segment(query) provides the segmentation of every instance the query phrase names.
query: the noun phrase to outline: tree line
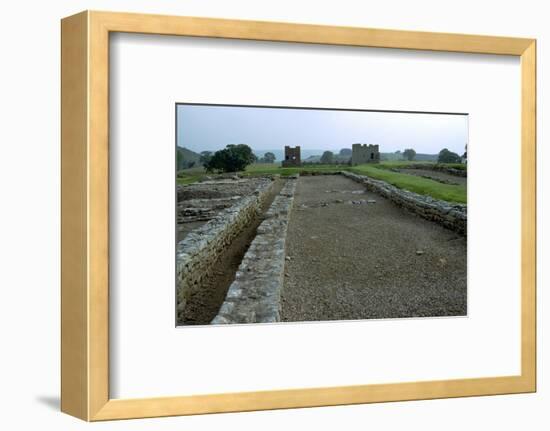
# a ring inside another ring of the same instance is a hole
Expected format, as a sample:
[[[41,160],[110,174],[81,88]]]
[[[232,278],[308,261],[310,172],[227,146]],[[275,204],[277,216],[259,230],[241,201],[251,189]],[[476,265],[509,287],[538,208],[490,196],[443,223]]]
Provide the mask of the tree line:
[[[200,152],[200,162],[203,166],[206,172],[232,172],[243,171],[249,165],[253,163],[274,163],[277,157],[271,152],[266,152],[263,157],[259,158],[255,155],[250,147],[245,144],[229,144],[224,149],[214,152],[206,151]]]
[[[243,171],[249,165],[253,163],[274,163],[276,159],[275,155],[271,152],[266,152],[263,157],[259,158],[254,154],[250,146],[243,144],[230,144],[223,149],[215,152],[205,151],[201,152],[199,163],[202,164],[206,172],[232,172]],[[466,152],[462,157],[446,148],[443,148],[438,155],[438,163],[460,163],[463,157],[466,158]],[[338,161],[332,151],[325,151],[320,158],[320,162],[324,164],[333,164]],[[401,154],[404,159],[412,161],[416,158],[416,150],[409,148],[402,151],[396,151],[395,154]],[[353,151],[348,148],[344,148],[339,151],[339,156],[351,157]]]
[[[438,153],[438,163],[462,163],[462,158],[466,158],[466,151],[462,156],[445,148]],[[411,148],[403,150],[403,152],[397,151],[396,154],[400,154],[401,153],[404,158],[409,161],[413,161],[416,156],[416,151]]]

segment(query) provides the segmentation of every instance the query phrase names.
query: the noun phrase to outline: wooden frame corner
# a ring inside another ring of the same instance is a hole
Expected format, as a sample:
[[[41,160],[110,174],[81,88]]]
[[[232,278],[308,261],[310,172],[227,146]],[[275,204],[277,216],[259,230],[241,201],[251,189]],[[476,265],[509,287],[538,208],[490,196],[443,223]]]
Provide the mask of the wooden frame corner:
[[[61,193],[62,197],[61,318],[61,411],[87,421],[331,405],[531,392],[536,391],[536,41],[532,39],[418,32],[249,21],[87,11],[62,19],[61,68],[61,130]],[[109,32],[122,32],[307,43],[511,55],[521,57],[522,192],[521,357],[521,375],[486,378],[285,390],[142,399],[117,400],[109,398],[109,198]]]

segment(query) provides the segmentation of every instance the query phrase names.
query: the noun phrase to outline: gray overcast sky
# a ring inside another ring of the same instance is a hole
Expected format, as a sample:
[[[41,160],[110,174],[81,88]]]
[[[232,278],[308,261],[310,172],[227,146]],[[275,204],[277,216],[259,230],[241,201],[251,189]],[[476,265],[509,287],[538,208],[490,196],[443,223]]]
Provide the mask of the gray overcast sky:
[[[343,148],[351,148],[352,143],[380,144],[380,152],[392,152],[413,147],[417,153],[437,154],[443,147],[462,155],[468,139],[468,115],[452,115],[411,113],[341,111],[302,109],[183,105],[177,105],[177,144],[197,152],[208,150],[213,151],[221,149],[230,144],[246,143],[258,153],[266,150],[283,149],[285,145],[295,146],[300,144],[303,150],[329,150],[336,152]]]

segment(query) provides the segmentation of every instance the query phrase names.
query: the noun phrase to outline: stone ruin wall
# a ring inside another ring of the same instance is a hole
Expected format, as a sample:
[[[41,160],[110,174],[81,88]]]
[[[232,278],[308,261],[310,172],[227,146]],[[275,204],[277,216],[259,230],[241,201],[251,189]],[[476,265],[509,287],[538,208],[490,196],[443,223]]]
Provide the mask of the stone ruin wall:
[[[245,255],[240,265],[235,278],[229,289],[225,300],[217,316],[212,320],[211,324],[263,323],[280,321],[280,301],[284,278],[284,273],[286,249],[286,234],[297,182],[295,178],[289,178],[265,215],[265,219],[257,229],[257,234]]]
[[[177,282],[177,313],[179,321],[188,300],[192,293],[200,287],[202,280],[209,276],[216,261],[224,250],[231,242],[258,213],[273,185],[273,179],[267,179],[260,184],[252,195],[242,198],[234,205],[221,211],[212,219],[203,225],[189,233],[177,246],[176,262]]]
[[[299,146],[293,147],[295,148],[289,146],[285,146],[284,151],[284,159],[282,162],[282,167],[301,167],[301,147]]]
[[[412,192],[400,189],[383,181],[373,179],[369,177],[345,171],[342,171],[341,174],[359,183],[364,184],[367,189],[379,194],[395,203],[428,220],[437,222],[445,227],[464,235],[467,233],[467,206],[463,204],[453,203],[435,199]]]
[[[351,161],[352,165],[355,165],[369,163],[378,163],[380,160],[379,145],[373,145],[361,144],[357,143],[352,145],[352,154]]]
[[[406,169],[421,169],[437,171],[460,177],[467,177],[467,170],[458,169],[435,163],[436,164],[416,163],[410,163],[412,164],[407,164]]]
[[[265,219],[259,226],[255,237],[244,257],[217,316],[213,319],[212,324],[256,323],[275,322],[280,321],[280,297],[283,284],[287,227],[294,199],[296,184],[295,178],[290,178],[265,214]],[[258,212],[272,185],[271,180],[267,180],[256,189],[255,194],[242,199],[235,205],[220,212],[214,219],[192,232],[178,244],[177,255],[177,287],[178,317],[184,308],[191,293],[200,286],[201,281],[210,274],[213,265],[223,250]],[[398,205],[428,220],[436,222],[463,235],[467,234],[467,205],[455,204],[399,189],[383,181],[341,170],[339,173],[363,185],[369,190],[381,195]]]

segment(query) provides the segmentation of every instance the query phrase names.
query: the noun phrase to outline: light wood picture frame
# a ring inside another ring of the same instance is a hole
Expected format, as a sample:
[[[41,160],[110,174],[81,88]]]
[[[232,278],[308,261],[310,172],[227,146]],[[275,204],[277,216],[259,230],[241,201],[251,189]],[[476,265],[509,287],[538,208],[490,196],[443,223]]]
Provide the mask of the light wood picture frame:
[[[536,41],[532,39],[388,30],[138,14],[87,11],[62,19],[61,68],[62,135],[61,150],[62,235],[61,330],[61,410],[80,419],[90,421],[321,406],[534,392],[536,388]],[[111,399],[109,395],[109,84],[109,36],[110,32],[120,32],[306,43],[508,55],[520,57],[521,65],[521,374],[513,376],[348,386],[137,399]]]

